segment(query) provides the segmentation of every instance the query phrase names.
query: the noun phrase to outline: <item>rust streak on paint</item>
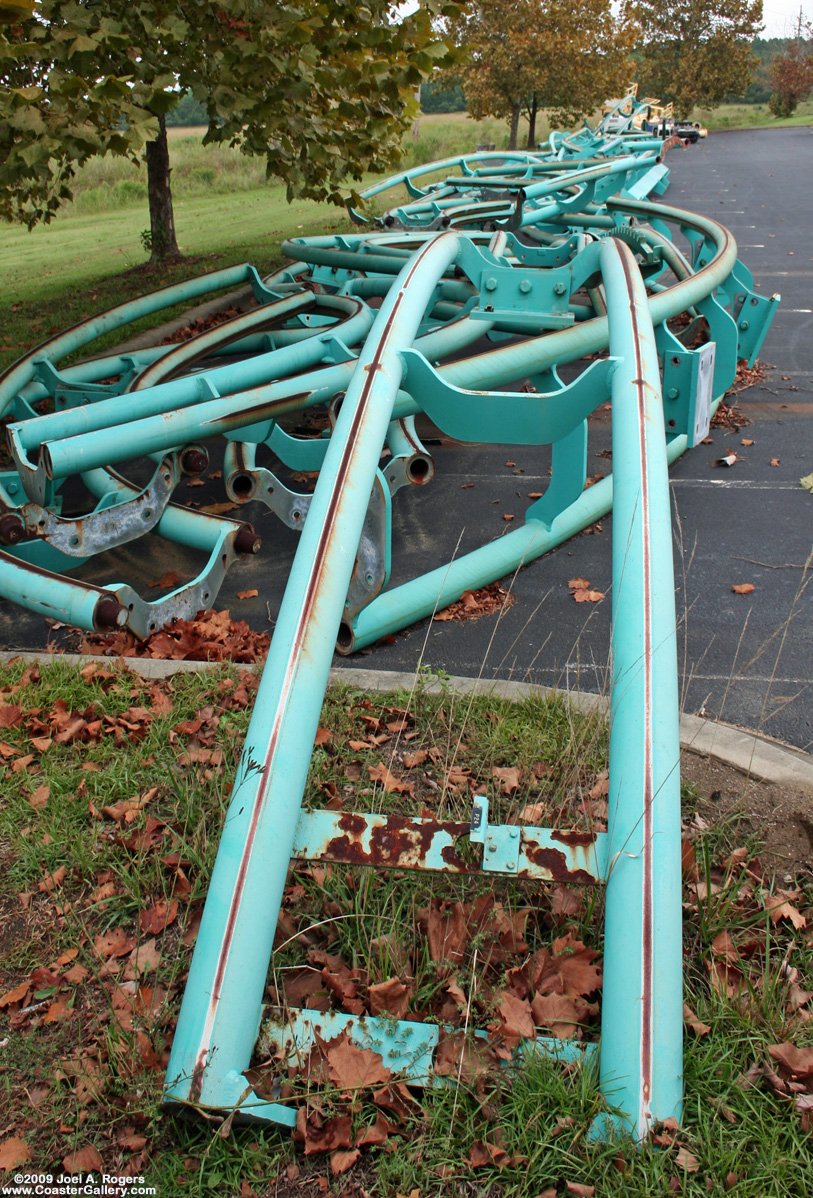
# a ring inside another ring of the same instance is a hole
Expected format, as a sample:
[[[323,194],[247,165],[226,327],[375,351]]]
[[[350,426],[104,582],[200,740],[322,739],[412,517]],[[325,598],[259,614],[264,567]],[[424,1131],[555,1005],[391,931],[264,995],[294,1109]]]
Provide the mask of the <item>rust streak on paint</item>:
[[[214,975],[209,1004],[197,1056],[190,1091],[192,1101],[199,1099],[228,959],[261,816],[265,805],[272,764],[299,659],[306,641],[308,630],[312,628],[312,613],[324,582],[326,562],[350,468],[358,450],[358,436],[365,419],[375,381],[395,322],[407,288],[428,250],[436,242],[432,241],[415,258],[394,302],[369,365],[332,487],[298,621],[294,632],[269,740],[264,756],[247,831]]]

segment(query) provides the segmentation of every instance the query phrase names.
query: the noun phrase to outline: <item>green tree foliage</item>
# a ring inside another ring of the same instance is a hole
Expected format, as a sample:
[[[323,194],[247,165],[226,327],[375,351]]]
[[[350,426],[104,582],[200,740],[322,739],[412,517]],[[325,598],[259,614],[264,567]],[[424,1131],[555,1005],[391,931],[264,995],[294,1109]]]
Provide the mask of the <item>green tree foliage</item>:
[[[298,0],[297,4],[263,0],[231,0],[222,6],[202,0],[39,0],[35,14],[16,26],[10,55],[16,71],[0,74],[0,123],[29,101],[27,89],[36,88],[40,122],[57,122],[45,156],[31,143],[35,128],[14,123],[4,158],[0,149],[0,212],[36,222],[68,197],[71,166],[94,153],[132,153],[148,133],[146,152],[153,259],[178,254],[172,211],[165,119],[186,92],[205,107],[209,126],[204,142],[225,142],[266,158],[267,174],[285,180],[289,195],[344,203],[348,184],[369,171],[390,169],[399,161],[401,136],[414,113],[416,88],[435,67],[452,63],[446,43],[433,32],[432,21],[458,12],[450,0],[424,0],[417,12],[394,22],[388,0]],[[46,204],[36,202],[30,190],[20,199],[20,188],[31,168],[25,158],[34,158],[39,175],[53,171]],[[89,129],[85,142],[70,131]]]
[[[469,113],[476,118],[490,115],[509,118],[511,127],[510,148],[516,147],[520,114],[525,111],[529,120],[528,145],[533,145],[536,113],[542,107],[553,110],[553,120],[569,122],[585,114],[628,81],[631,68],[629,56],[634,43],[635,27],[625,7],[616,17],[608,0],[480,0],[452,25],[449,31],[466,55],[460,75]]]
[[[462,112],[466,110],[465,96],[458,78],[445,80],[431,80],[422,85],[420,101],[422,112],[427,114],[438,113]]]
[[[80,23],[74,31],[54,30],[51,46],[45,45],[47,30],[33,15],[33,0],[2,0],[0,7],[0,218],[25,222],[31,227],[40,220],[49,221],[61,202],[71,197],[70,183],[75,167],[94,155],[109,153],[125,155],[135,160],[146,139],[157,135],[157,121],[138,103],[129,85],[130,71],[119,74],[98,69],[91,55],[94,43],[87,41]]]
[[[642,30],[641,57],[639,76],[643,92],[659,96],[664,102],[673,101],[678,115],[688,117],[696,104],[711,107],[721,102],[729,95],[742,95],[748,85],[755,62],[750,46],[762,23],[762,0],[638,0],[637,9]]]
[[[799,36],[788,44],[784,52],[774,58],[770,67],[770,80],[773,90],[769,102],[769,106],[774,115],[781,118],[790,117],[800,102],[807,98],[813,88],[813,45],[809,39],[811,29],[809,24],[803,25],[800,13]],[[806,38],[801,37],[804,31]]]
[[[187,92],[182,94],[176,107],[167,112],[166,123],[168,128],[179,127],[204,126],[208,124],[208,117],[205,106],[193,98],[191,94]]]

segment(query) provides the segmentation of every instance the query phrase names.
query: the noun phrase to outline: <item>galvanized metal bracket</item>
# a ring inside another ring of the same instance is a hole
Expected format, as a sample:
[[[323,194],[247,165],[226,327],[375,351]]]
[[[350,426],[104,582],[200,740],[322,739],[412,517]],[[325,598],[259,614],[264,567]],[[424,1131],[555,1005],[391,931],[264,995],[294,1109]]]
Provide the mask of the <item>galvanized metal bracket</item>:
[[[382,472],[378,469],[363,525],[344,608],[343,622],[348,623],[384,589],[389,579],[391,567],[392,513],[390,488]]]
[[[20,505],[16,510],[24,524],[26,537],[43,540],[68,557],[85,559],[91,555],[123,545],[152,530],[159,522],[174,490],[184,475],[180,452],[165,455],[148,484],[134,498],[123,501],[114,493],[104,496],[90,514],[73,518],[60,516],[47,508],[31,502]]]
[[[114,583],[106,587],[127,611],[126,626],[140,639],[146,639],[157,629],[163,627],[174,619],[189,619],[208,606],[217,594],[229,568],[241,555],[235,544],[243,526],[230,522],[222,531],[211,553],[206,566],[196,578],[162,598],[151,602],[144,601],[133,588],[126,584]]]

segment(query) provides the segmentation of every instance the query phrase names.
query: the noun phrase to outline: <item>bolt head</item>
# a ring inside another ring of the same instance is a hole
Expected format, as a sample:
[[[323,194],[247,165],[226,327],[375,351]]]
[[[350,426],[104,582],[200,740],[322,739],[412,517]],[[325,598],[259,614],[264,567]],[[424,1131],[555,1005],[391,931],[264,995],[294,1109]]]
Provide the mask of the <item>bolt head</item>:
[[[554,286],[554,293],[558,296],[564,295],[567,289],[565,283],[559,280]]]
[[[491,277],[485,281],[485,289],[488,291],[494,291],[497,286],[497,282],[495,278]]]
[[[532,286],[530,280],[526,279],[522,279],[520,283],[520,291],[524,294],[528,294],[531,290]]]

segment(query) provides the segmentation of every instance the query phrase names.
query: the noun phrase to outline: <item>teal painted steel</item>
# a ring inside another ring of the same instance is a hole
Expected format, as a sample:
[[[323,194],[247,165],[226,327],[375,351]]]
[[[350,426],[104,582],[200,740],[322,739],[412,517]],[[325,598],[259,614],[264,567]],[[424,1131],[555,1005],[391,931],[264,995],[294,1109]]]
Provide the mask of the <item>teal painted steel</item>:
[[[167,1101],[294,1125],[293,1108],[257,1099],[244,1079],[260,1023],[265,979],[289,858],[296,855],[356,864],[608,884],[600,1080],[615,1115],[594,1127],[595,1136],[620,1130],[642,1140],[656,1120],[680,1116],[682,1095],[678,713],[667,465],[703,435],[709,413],[733,379],[738,359],[754,362],[779,299],[758,296],[730,233],[715,221],[651,200],[667,183],[666,142],[628,127],[639,108],[628,96],[598,129],[552,135],[538,151],[464,156],[398,174],[365,193],[397,201],[363,232],[289,240],[282,250],[292,261],[263,282],[252,266],[233,268],[120,306],[38,346],[0,379],[0,409],[10,418],[9,443],[16,469],[0,473],[0,595],[84,628],[128,627],[139,636],[211,602],[231,561],[260,547],[251,525],[195,512],[167,501],[187,461],[200,471],[208,438],[225,436],[224,486],[236,503],[260,497],[283,522],[301,534],[241,759],[167,1071]],[[301,799],[333,649],[349,653],[526,564],[613,509],[613,669],[608,833],[585,838],[550,829],[488,824],[487,804],[478,803],[470,825],[399,816],[301,810]],[[435,466],[416,434],[414,419],[421,412],[456,440],[552,446],[551,483],[518,526],[496,541],[389,591],[392,497],[402,486],[427,484]],[[40,568],[81,566],[87,545],[118,544],[138,535],[139,497],[150,499],[144,525],[209,557],[199,575],[160,601],[146,602],[125,582],[96,588]],[[108,331],[172,303],[236,284],[249,284],[259,306],[185,343],[60,367],[63,358]],[[299,1011],[284,1025],[303,1050],[318,1025],[326,1036],[343,1029],[412,1079],[435,1080],[431,1059],[437,1028]],[[611,397],[614,476],[586,488],[588,415]],[[169,464],[161,487],[139,488],[110,468],[145,453]],[[280,425],[281,416],[328,404],[333,431],[307,441]],[[73,523],[60,515],[62,483],[76,474],[96,497],[97,510]],[[314,495],[297,495],[257,460],[260,445],[287,468],[319,471]],[[526,1048],[578,1060],[583,1049],[539,1038]],[[691,321],[682,340],[666,323],[685,311]],[[710,340],[697,349],[686,344],[703,320]],[[556,368],[579,361],[584,368],[565,385]],[[233,352],[242,360],[212,366],[209,357]],[[507,390],[528,376],[538,391]],[[52,399],[55,412],[42,416],[33,405]],[[470,352],[483,335],[489,348]]]
[[[601,267],[610,318],[610,349],[617,362],[612,379],[613,510],[612,685],[608,835],[609,869],[606,892],[601,1071],[601,1087],[637,1140],[645,1139],[655,1122],[682,1117],[682,977],[679,711],[671,522],[664,420],[656,342],[643,281],[631,249],[617,240],[602,244]]]
[[[247,735],[210,887],[176,1032],[168,1071],[167,1094],[171,1099],[220,1106],[233,1104],[243,1068],[248,1067],[259,1026],[265,978],[315,732],[353,564],[351,547],[358,543],[401,374],[399,350],[412,342],[437,281],[457,256],[458,237],[446,233],[426,245],[407,266],[382,305],[349,386],[319,479],[291,572]]]

